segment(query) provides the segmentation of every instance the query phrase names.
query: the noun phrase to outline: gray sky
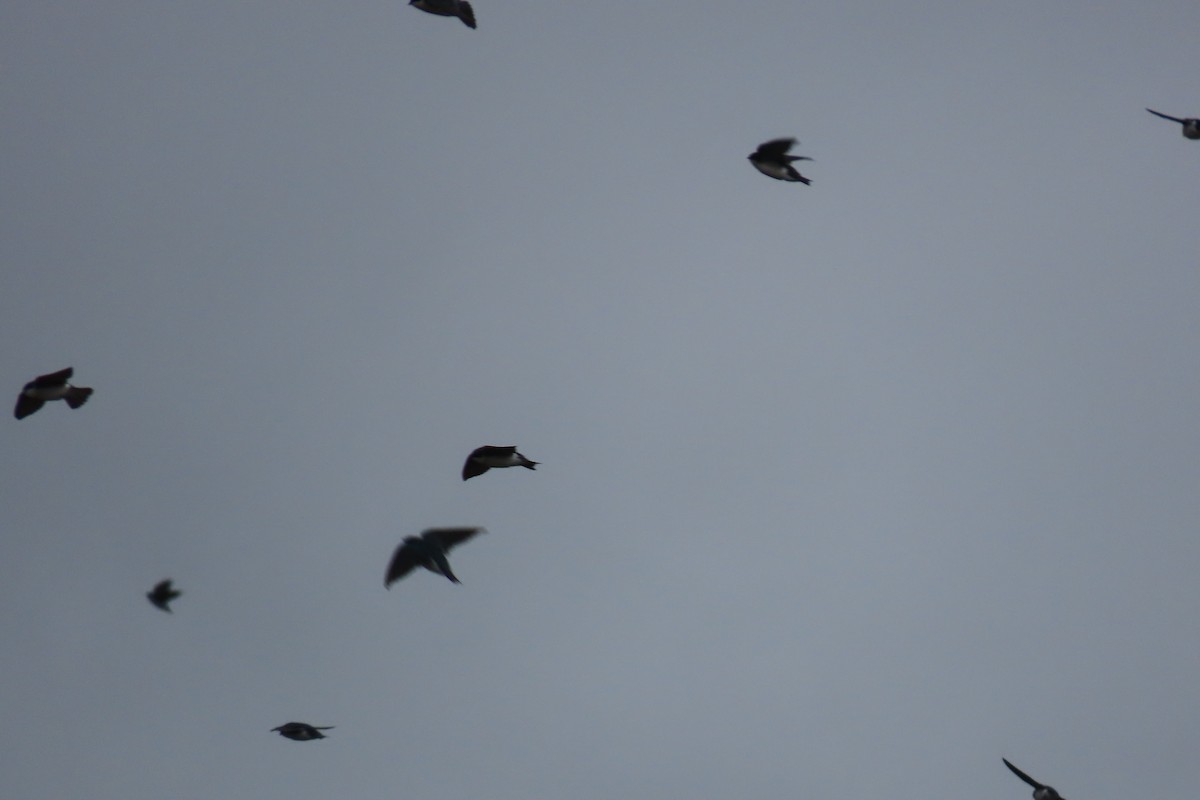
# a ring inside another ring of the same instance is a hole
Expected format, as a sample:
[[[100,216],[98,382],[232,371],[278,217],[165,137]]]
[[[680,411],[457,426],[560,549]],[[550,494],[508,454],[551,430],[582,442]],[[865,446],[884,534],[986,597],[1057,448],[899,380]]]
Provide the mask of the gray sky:
[[[0,795],[15,800],[415,798],[419,800],[707,800],[839,797],[849,800],[1024,800],[1030,791],[1001,765],[1002,755],[1073,800],[1191,797],[1200,778],[1194,749],[1200,732],[1200,542],[1198,144],[1142,109],[1200,117],[1194,58],[1200,3],[1181,2],[665,3],[475,2],[479,30],[389,2],[10,2],[0,5],[1,370],[11,403],[25,380],[69,365],[96,396],[74,413],[60,403],[2,427],[0,603]],[[487,525],[490,529],[452,554],[462,587],[422,571],[384,591],[383,570],[399,539],[432,525]],[[761,140],[798,135],[812,187],[770,181],[744,160]],[[459,480],[464,455],[480,444],[514,444],[544,466]],[[268,731],[290,719],[338,727],[323,742],[293,743]],[[185,591],[170,617],[150,607],[142,593],[168,575]]]

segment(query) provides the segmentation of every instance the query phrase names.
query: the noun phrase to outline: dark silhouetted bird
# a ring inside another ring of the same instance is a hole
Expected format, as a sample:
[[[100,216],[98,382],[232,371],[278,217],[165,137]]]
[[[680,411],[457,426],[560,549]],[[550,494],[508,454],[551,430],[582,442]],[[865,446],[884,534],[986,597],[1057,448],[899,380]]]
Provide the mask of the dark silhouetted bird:
[[[1200,139],[1200,119],[1194,118],[1178,118],[1158,112],[1152,109],[1146,108],[1147,111],[1159,117],[1182,124],[1182,135],[1186,138],[1194,140]]]
[[[64,399],[73,410],[83,405],[93,392],[92,388],[71,386],[67,381],[73,376],[73,368],[69,367],[62,370],[37,377],[25,385],[18,397],[14,413],[18,420],[30,415],[39,410],[46,401]]]
[[[473,29],[477,27],[473,10],[469,2],[465,0],[410,0],[410,5],[432,14],[459,18],[464,24]]]
[[[1003,762],[1011,771],[1028,784],[1033,787],[1032,797],[1036,800],[1065,800],[1054,788],[1040,783],[1016,767],[1006,759],[1002,758]]]
[[[788,151],[798,142],[795,138],[784,138],[770,141],[760,144],[754,153],[750,154],[748,158],[756,169],[766,175],[779,180],[793,182],[801,182],[807,185],[811,184],[811,180],[801,175],[791,166],[791,162],[813,159],[806,157],[788,155]]]
[[[410,571],[419,566],[437,574],[443,575],[454,583],[461,583],[453,573],[448,562],[446,555],[453,547],[469,539],[478,533],[487,532],[481,527],[465,527],[461,528],[434,528],[423,531],[421,536],[407,536],[396,549],[387,570],[385,577],[385,587],[390,588],[391,584],[407,575]]]
[[[320,727],[298,722],[290,722],[273,729],[272,732],[278,732],[281,736],[298,741],[307,741],[317,739],[328,738],[319,731],[334,729],[332,728],[336,726],[330,726]]]
[[[539,462],[531,461],[517,451],[516,446],[483,446],[474,450],[465,461],[462,472],[462,477],[464,481],[484,473],[492,468],[499,468],[520,466],[534,471]]]
[[[181,596],[182,592],[172,588],[172,579],[165,579],[156,584],[151,591],[146,593],[146,596],[153,605],[165,612],[171,613],[170,603]]]

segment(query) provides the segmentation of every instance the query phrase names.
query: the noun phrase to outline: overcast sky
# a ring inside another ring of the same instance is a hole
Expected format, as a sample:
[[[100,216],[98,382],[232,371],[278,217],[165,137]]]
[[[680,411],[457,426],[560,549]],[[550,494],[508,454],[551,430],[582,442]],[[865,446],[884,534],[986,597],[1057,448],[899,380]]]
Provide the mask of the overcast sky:
[[[478,31],[391,0],[252,2],[10,0],[0,5],[0,370],[10,403],[33,376],[68,366],[96,394],[76,412],[59,403],[0,426],[0,794],[7,800],[392,800],[1025,800],[1031,790],[1003,767],[1002,755],[1073,800],[1183,800],[1200,784],[1200,537],[1200,224],[1200,145],[1143,109],[1200,117],[1195,58],[1200,2],[576,2],[475,0]],[[421,570],[385,591],[381,579],[395,544],[427,527],[468,524],[490,530],[451,553],[461,586]],[[796,135],[812,187],[769,180],[744,158],[764,139]],[[479,444],[514,445],[543,466],[460,480],[463,458]],[[337,726],[323,742],[289,742],[269,730],[289,720]],[[168,576],[185,592],[168,617],[143,593]]]

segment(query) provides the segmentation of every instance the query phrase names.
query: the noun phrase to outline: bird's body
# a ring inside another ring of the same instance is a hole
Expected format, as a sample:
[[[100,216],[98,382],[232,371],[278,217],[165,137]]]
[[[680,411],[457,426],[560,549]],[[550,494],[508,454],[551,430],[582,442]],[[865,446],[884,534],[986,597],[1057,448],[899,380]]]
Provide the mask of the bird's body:
[[[446,553],[455,546],[469,539],[478,533],[486,531],[482,527],[465,527],[463,528],[436,528],[424,530],[420,536],[407,536],[396,549],[390,562],[385,577],[385,587],[389,589],[391,584],[405,576],[416,567],[422,567],[436,574],[442,575],[454,583],[461,583],[451,570]]]
[[[798,142],[793,138],[784,138],[769,141],[759,145],[757,149],[747,157],[754,167],[763,174],[781,181],[798,182],[810,185],[811,180],[803,176],[791,165],[794,161],[813,160],[809,157],[788,155],[788,151]]]
[[[1200,119],[1196,118],[1178,118],[1147,108],[1147,111],[1161,118],[1179,123],[1182,127],[1182,135],[1186,138],[1193,140],[1200,140]]]
[[[467,0],[410,0],[409,4],[421,10],[431,14],[459,18],[464,24],[473,29],[477,28],[473,8]]]
[[[1015,766],[1005,758],[1001,758],[1005,765],[1016,775],[1033,788],[1032,796],[1034,800],[1066,800],[1052,787],[1041,783],[1035,780]]]
[[[165,612],[172,613],[169,603],[181,596],[182,592],[172,588],[172,579],[165,579],[156,584],[151,591],[146,593],[146,596],[153,605]]]
[[[462,477],[464,481],[484,473],[490,469],[520,466],[534,471],[538,462],[532,461],[518,452],[515,446],[482,446],[474,450],[465,461],[462,472]]]
[[[298,741],[306,741],[325,738],[327,737],[319,731],[331,729],[336,726],[313,726],[306,723],[294,722],[289,722],[276,728],[272,729],[272,732],[278,732],[281,736]]]
[[[21,420],[39,410],[45,402],[56,400],[65,400],[70,408],[76,409],[83,405],[93,392],[92,388],[71,386],[68,382],[73,374],[73,368],[69,367],[59,371],[40,376],[25,384],[18,397],[13,416]]]

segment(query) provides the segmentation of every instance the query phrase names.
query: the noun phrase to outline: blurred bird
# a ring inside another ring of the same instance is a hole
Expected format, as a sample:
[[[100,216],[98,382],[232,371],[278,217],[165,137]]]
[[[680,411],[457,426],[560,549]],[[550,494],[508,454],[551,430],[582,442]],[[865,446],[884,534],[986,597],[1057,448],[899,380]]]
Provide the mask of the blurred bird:
[[[1161,113],[1148,108],[1147,111],[1159,117],[1182,124],[1182,135],[1186,138],[1194,140],[1200,139],[1200,119],[1194,118],[1178,118]]]
[[[172,588],[172,579],[165,579],[156,584],[151,591],[146,593],[146,596],[153,605],[165,612],[172,613],[169,604],[180,596],[182,592]]]
[[[812,181],[800,174],[791,166],[791,162],[813,159],[806,157],[788,155],[788,151],[798,142],[795,138],[784,138],[770,141],[760,144],[754,153],[750,154],[748,158],[756,169],[768,176],[782,181],[799,182],[810,185]]]
[[[403,577],[418,566],[444,576],[454,583],[461,583],[453,573],[446,557],[447,553],[455,546],[486,530],[481,527],[465,527],[463,528],[435,528],[424,530],[420,536],[409,536],[396,548],[385,577],[385,587],[390,589],[390,585]]]
[[[442,16],[457,17],[470,28],[476,29],[476,20],[470,3],[465,0],[410,0],[410,5],[429,13]]]
[[[319,731],[334,729],[332,728],[336,726],[319,727],[299,722],[290,722],[273,729],[272,732],[278,732],[281,736],[298,741],[307,741],[317,739],[328,738]]]
[[[1034,800],[1065,800],[1054,788],[1040,783],[1016,767],[1006,759],[1002,758],[1003,762],[1011,771],[1028,784],[1033,787],[1032,796]]]
[[[73,410],[83,405],[93,392],[92,388],[71,386],[67,381],[73,376],[73,368],[69,367],[62,370],[37,377],[25,385],[18,397],[14,413],[16,419],[22,419],[38,411],[46,401],[64,399]]]
[[[482,446],[474,450],[468,457],[463,467],[462,476],[464,481],[484,473],[492,468],[499,468],[521,466],[534,471],[538,462],[531,461],[517,451],[516,446]]]

